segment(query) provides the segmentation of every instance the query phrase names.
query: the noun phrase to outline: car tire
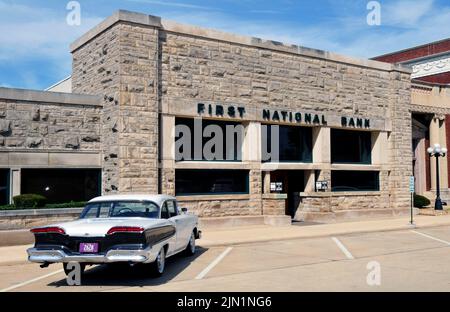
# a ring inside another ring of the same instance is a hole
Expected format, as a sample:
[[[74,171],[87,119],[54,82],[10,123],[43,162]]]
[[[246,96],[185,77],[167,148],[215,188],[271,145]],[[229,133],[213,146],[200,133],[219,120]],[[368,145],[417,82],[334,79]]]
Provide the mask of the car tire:
[[[151,263],[152,269],[151,267],[151,272],[154,277],[158,277],[163,275],[165,268],[166,257],[165,256],[165,249],[166,248],[162,247],[153,263]]]
[[[195,234],[195,233],[194,230],[191,234],[188,244],[185,250],[185,255],[188,256],[193,256],[195,254],[196,250],[195,239],[196,241]]]
[[[70,272],[73,271],[68,269],[68,264],[70,263],[63,263],[63,266],[64,272],[67,276]],[[85,264],[83,263],[79,263],[80,265],[80,270],[81,270],[80,274],[83,275],[85,270]]]

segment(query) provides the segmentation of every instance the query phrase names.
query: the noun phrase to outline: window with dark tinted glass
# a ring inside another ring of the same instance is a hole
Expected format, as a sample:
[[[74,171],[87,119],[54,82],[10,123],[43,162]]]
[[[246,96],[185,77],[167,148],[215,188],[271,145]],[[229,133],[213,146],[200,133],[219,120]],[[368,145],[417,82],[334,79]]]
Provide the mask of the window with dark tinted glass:
[[[271,156],[269,160],[263,154],[263,161],[268,162],[303,162],[307,163],[312,162],[312,128],[306,127],[292,126],[262,125],[262,136],[261,136],[263,144],[262,148],[263,152],[267,152]],[[276,159],[276,153],[272,149],[273,142],[279,149],[279,159]],[[276,135],[278,127],[278,138]]]
[[[9,169],[0,169],[0,205],[5,205],[9,203],[9,176],[10,172]]]
[[[244,136],[244,127],[241,123],[226,121],[186,118],[176,118],[175,122],[177,129],[183,129],[183,126],[190,130],[190,152],[183,150],[186,148],[183,144],[180,148],[176,148],[176,161],[200,161],[204,160],[213,161],[242,161],[242,144]],[[203,152],[204,147],[218,134],[214,132],[210,137],[204,129],[210,126],[216,126],[221,131],[222,135],[221,144],[214,145],[211,149],[211,152],[217,157],[209,158]],[[200,153],[195,153],[195,140],[194,135],[198,135],[201,137],[196,139],[201,142],[201,149]],[[201,126],[201,132],[199,135],[195,130],[195,123]],[[175,142],[183,138],[184,133],[182,132],[177,136],[175,138]],[[220,146],[221,151],[215,149]]]
[[[335,129],[331,129],[331,159],[332,163],[364,164],[371,164],[371,151],[372,145],[370,132],[345,130]]]
[[[211,195],[218,194],[248,194],[249,190],[248,183],[249,185],[249,172],[245,170],[182,170],[176,170],[175,181],[176,195],[180,195],[211,194]]]
[[[48,203],[66,203],[72,201],[87,201],[101,194],[100,183],[101,169],[21,169],[21,192],[24,194],[39,194],[46,197]]]
[[[373,171],[332,171],[331,176],[331,183],[333,192],[340,192],[363,191],[380,191],[379,180],[379,172]]]

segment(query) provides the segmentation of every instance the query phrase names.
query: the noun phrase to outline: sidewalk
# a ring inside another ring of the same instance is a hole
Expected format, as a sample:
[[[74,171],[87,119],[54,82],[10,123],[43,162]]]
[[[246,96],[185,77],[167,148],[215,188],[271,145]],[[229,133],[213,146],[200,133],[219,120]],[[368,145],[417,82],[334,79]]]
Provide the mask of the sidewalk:
[[[236,227],[218,230],[208,229],[203,229],[203,237],[196,244],[204,248],[231,245],[282,240],[321,237],[360,233],[379,232],[401,230],[408,230],[413,228],[409,223],[408,217],[403,217],[394,219],[383,219],[367,221],[360,221],[332,224],[328,224],[301,226],[291,226],[275,227],[263,225],[240,227]],[[21,263],[25,263],[27,258],[26,250],[31,245],[24,245],[22,246],[0,247],[0,265],[9,265]],[[415,216],[415,228],[422,228],[444,226],[450,225],[450,215],[443,216]]]
[[[241,244],[270,241],[320,237],[350,234],[355,233],[361,233],[378,232],[400,230],[408,230],[412,228],[423,228],[450,225],[450,215],[442,216],[415,216],[415,226],[410,226],[408,217],[404,217],[392,219],[382,219],[366,221],[359,221],[331,224],[327,224],[304,226],[288,226],[282,227],[260,226],[256,226],[218,230],[210,230],[204,231],[202,239],[198,241],[198,245],[204,247],[210,247]]]
[[[18,246],[14,246],[0,247],[0,266],[13,265],[17,264],[24,263],[27,261],[27,256],[26,249],[27,249],[33,246],[31,245],[22,245]]]

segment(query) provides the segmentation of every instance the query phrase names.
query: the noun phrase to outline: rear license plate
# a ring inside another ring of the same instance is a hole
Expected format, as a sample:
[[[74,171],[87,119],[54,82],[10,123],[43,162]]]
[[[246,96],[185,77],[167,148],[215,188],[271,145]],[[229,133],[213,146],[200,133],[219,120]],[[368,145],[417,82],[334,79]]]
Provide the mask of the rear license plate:
[[[80,243],[79,249],[80,253],[98,253],[98,243]]]

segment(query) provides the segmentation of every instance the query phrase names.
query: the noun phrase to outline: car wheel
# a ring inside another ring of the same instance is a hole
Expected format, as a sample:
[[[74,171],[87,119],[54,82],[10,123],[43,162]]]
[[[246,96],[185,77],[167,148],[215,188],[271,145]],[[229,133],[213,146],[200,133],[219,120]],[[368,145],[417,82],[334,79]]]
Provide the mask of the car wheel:
[[[162,275],[164,273],[165,265],[165,249],[166,248],[162,247],[157,256],[156,259],[152,264],[152,271],[153,275],[157,277]]]
[[[189,242],[185,250],[185,254],[188,256],[191,256],[195,254],[196,250],[195,233],[193,232],[192,231]]]
[[[67,275],[73,271],[73,267],[72,269],[68,269],[68,264],[70,263],[63,263],[64,274],[65,273]],[[83,275],[84,273],[85,268],[85,264],[83,263],[79,263],[80,265],[80,274]]]

